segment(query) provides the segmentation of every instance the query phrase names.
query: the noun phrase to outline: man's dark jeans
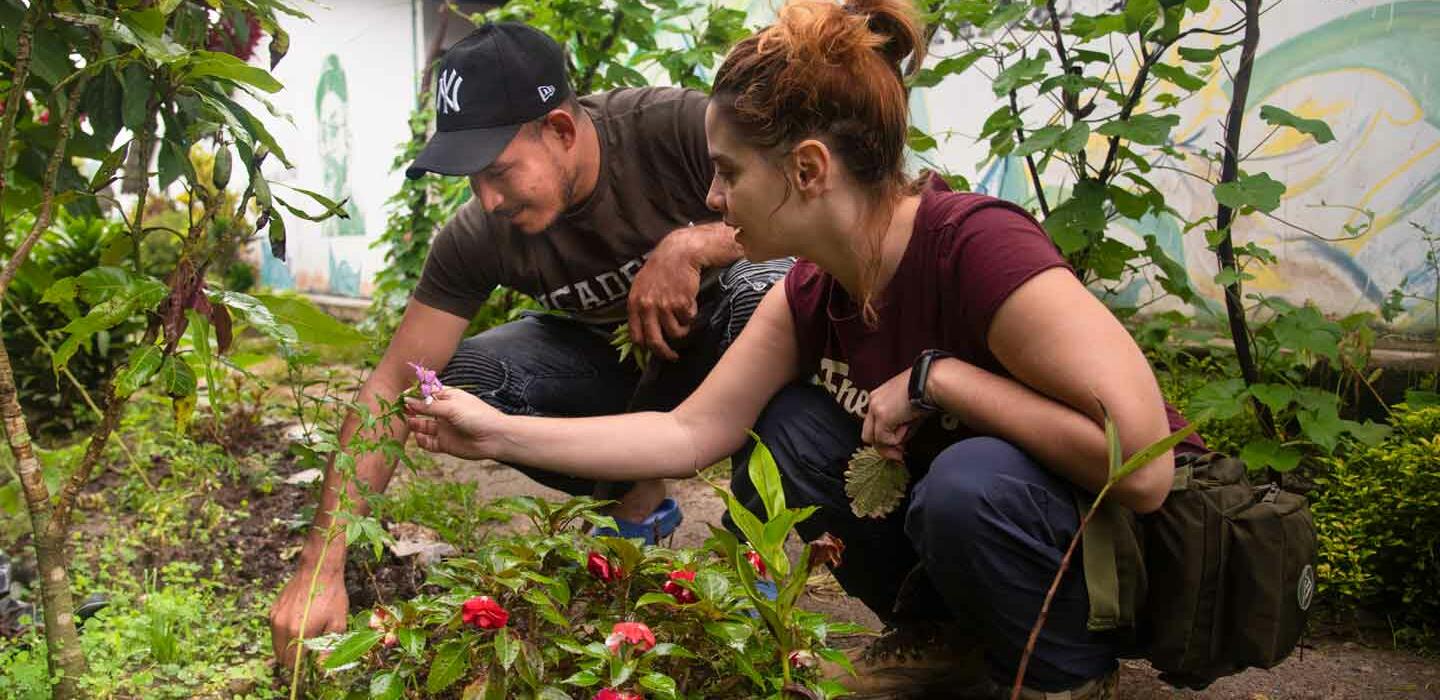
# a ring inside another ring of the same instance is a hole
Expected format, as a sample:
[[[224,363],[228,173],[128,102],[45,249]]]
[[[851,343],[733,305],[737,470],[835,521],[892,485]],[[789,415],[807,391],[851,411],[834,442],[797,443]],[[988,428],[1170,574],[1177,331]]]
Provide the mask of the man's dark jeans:
[[[818,505],[819,511],[796,528],[807,541],[828,532],[844,541],[843,561],[833,572],[842,587],[890,624],[950,618],[969,627],[985,645],[989,664],[998,682],[1008,688],[1044,597],[1079,521],[1073,488],[1012,445],[996,438],[979,437],[907,453],[912,489],[899,507],[884,519],[863,519],[852,514],[844,486],[847,463],[860,444],[860,424],[843,411],[820,386],[792,383],[773,398],[755,427],[780,469],[788,506]],[[1075,557],[1060,587],[1027,670],[1026,686],[1051,693],[1070,688],[1115,669],[1118,647],[1104,636],[1087,631],[1088,601],[1081,560]],[[731,488],[737,498],[761,518],[765,507],[746,470],[749,446],[733,461]]]
[[[621,361],[617,349],[611,345],[611,328],[592,325],[557,315],[533,313],[465,339],[440,375],[442,383],[469,391],[505,413],[517,415],[594,416],[646,410],[667,411],[680,404],[698,386],[744,326],[764,295],[790,269],[792,258],[761,263],[735,262],[700,296],[698,317],[685,338],[671,345],[681,357],[673,363],[654,358],[643,373],[631,358]],[[596,483],[522,465],[513,465],[539,483],[575,495],[595,495]],[[612,497],[628,490],[628,483],[608,484],[603,495]]]

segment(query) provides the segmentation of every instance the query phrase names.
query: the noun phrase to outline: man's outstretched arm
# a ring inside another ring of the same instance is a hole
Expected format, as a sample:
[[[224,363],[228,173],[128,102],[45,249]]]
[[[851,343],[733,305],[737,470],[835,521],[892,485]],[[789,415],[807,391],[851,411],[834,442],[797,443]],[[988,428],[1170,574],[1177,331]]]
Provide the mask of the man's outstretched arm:
[[[287,666],[295,662],[295,643],[304,638],[345,630],[349,599],[344,586],[345,543],[343,514],[337,515],[342,485],[347,487],[349,506],[362,515],[369,511],[358,484],[346,482],[344,473],[334,467],[333,458],[326,470],[314,523],[302,550],[297,571],[283,589],[271,611],[272,641],[277,658]],[[393,403],[405,389],[414,384],[415,373],[406,363],[415,362],[437,370],[448,364],[468,324],[464,319],[412,299],[379,365],[361,387],[357,400],[378,415],[382,403]],[[355,478],[371,492],[383,492],[394,473],[395,464],[374,453],[356,454]],[[344,420],[340,436],[340,447],[346,451],[361,422],[353,413]],[[402,443],[409,434],[403,419],[392,420],[385,428],[391,436]],[[306,615],[313,580],[316,592]],[[334,532],[336,537],[326,546],[327,537]]]
[[[629,324],[631,339],[636,345],[651,349],[664,359],[675,361],[678,356],[665,341],[681,339],[688,333],[698,311],[698,294],[702,270],[729,265],[743,256],[743,249],[735,240],[733,229],[719,221],[685,227],[671,232],[654,249],[634,279],[628,300]]]

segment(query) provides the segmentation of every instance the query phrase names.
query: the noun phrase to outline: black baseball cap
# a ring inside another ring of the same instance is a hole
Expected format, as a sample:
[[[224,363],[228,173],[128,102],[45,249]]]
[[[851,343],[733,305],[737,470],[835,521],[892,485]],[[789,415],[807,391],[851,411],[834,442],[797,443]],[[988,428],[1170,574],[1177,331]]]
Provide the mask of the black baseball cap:
[[[553,39],[532,27],[514,21],[484,24],[449,49],[444,55],[433,87],[437,129],[415,161],[406,170],[406,176],[414,180],[427,172],[449,175],[470,175],[486,168],[503,151],[523,125],[550,112],[571,95],[563,51]]]

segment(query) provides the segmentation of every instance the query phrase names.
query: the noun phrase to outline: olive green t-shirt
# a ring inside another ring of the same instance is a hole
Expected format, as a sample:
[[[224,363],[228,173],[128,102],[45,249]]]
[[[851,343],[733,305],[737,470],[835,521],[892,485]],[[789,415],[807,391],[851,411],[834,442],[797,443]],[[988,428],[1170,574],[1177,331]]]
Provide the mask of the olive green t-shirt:
[[[547,308],[561,310],[590,323],[616,323],[626,319],[626,300],[633,278],[659,240],[680,227],[719,219],[704,203],[712,175],[704,131],[705,94],[680,88],[621,89],[580,98],[579,102],[594,122],[601,148],[600,171],[594,191],[584,203],[560,216],[546,231],[528,235],[503,220],[486,214],[477,197],[465,203],[435,237],[414,296],[418,301],[469,320],[498,284],[529,294]],[[708,285],[716,270],[705,276]]]

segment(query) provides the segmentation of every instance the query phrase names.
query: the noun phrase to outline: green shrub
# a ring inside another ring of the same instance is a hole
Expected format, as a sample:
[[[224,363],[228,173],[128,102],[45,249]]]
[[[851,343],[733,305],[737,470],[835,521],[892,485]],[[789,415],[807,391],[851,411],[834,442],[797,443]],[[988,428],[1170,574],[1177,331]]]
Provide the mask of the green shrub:
[[[1333,603],[1345,607],[1363,606],[1405,625],[1432,626],[1440,619],[1440,598],[1434,593],[1440,586],[1440,407],[1409,408],[1403,405],[1397,407],[1392,422],[1395,431],[1379,445],[1353,448],[1346,457],[1328,458],[1311,500],[1320,544],[1318,571],[1321,591]]]

